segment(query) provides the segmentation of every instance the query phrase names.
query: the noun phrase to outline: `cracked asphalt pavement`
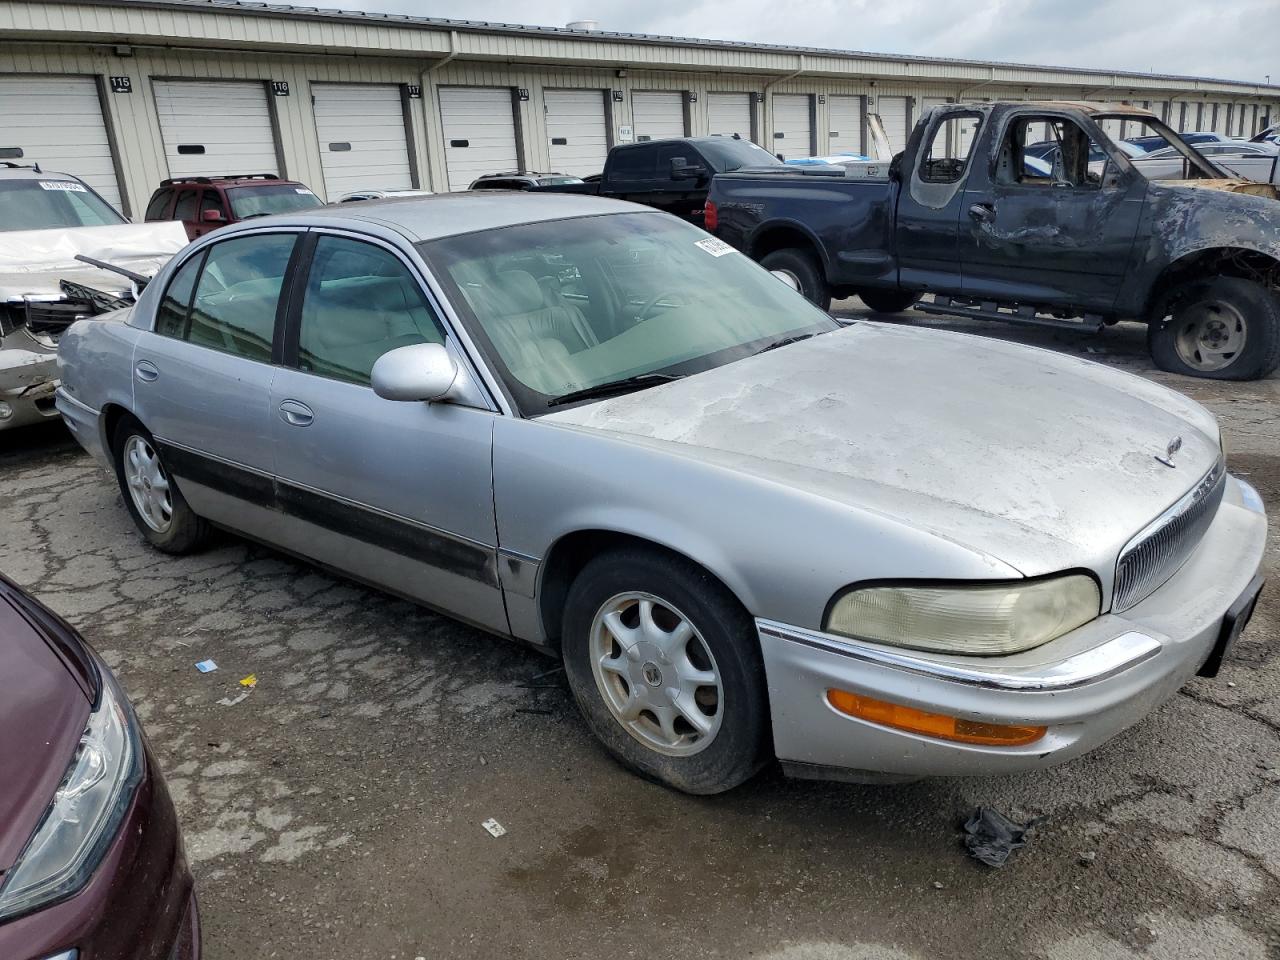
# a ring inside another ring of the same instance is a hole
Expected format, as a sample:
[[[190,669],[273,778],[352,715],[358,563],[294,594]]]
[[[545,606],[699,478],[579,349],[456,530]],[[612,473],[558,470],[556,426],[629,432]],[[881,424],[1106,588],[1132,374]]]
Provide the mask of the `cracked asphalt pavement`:
[[[75,446],[58,423],[0,438],[2,570],[73,622],[117,670],[139,711],[178,805],[202,905],[207,958],[379,958],[762,957],[785,960],[1232,958],[1280,959],[1280,538],[1272,537],[1266,562],[1272,588],[1218,680],[1194,680],[1159,711],[1103,749],[1056,769],[1017,778],[937,780],[882,788],[789,781],[772,771],[724,797],[691,799],[637,779],[615,765],[587,733],[551,660],[227,534],[196,557],[172,558],[150,550],[132,528],[115,483]],[[1084,355],[1165,382],[1203,402],[1223,420],[1230,465],[1259,489],[1273,518],[1280,514],[1280,380],[1235,384],[1182,379],[1152,370],[1140,328],[1126,323],[1094,337],[913,317],[899,322],[969,330]],[[965,856],[957,825],[979,803],[1018,818],[1044,817],[1033,839],[1002,871],[988,870]],[[238,681],[252,672],[258,686],[237,703]],[[495,840],[480,825],[495,817],[508,832]],[[220,668],[202,675],[193,664],[208,657]]]

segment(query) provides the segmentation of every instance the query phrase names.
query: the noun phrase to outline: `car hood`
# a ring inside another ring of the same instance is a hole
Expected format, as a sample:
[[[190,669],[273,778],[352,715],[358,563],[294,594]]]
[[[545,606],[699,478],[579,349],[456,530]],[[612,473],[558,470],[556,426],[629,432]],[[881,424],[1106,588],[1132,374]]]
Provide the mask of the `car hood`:
[[[0,876],[13,866],[47,809],[75,753],[91,709],[91,692],[82,653],[67,648],[71,636],[56,640],[10,592],[5,582],[0,580]]]
[[[80,253],[151,277],[188,242],[184,227],[179,222],[149,222],[151,223],[20,231],[0,231],[0,300],[61,295],[59,280],[68,279],[117,295],[128,292],[131,284],[119,274],[101,270],[74,258]]]
[[[742,471],[848,507],[885,515],[995,558],[1030,576],[1073,567],[1092,568],[1108,583],[1118,551],[1135,533],[1192,486],[1221,456],[1216,420],[1197,403],[1151,382],[1076,358],[981,337],[864,322],[655,388],[557,412],[542,421],[614,434]],[[1159,462],[1175,436],[1183,438],[1172,469]]]

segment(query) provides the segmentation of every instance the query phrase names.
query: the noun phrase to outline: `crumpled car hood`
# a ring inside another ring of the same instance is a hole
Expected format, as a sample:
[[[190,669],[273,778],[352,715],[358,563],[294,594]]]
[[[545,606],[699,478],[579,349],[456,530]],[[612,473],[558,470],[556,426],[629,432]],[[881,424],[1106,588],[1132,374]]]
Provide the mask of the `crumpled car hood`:
[[[1215,418],[1192,400],[1143,379],[1079,359],[981,337],[861,322],[853,326],[678,381],[547,415],[541,422],[607,432],[752,474],[852,508],[873,511],[992,556],[1030,576],[1076,566],[1105,569],[1131,536],[1190,488],[1221,456]],[[1171,468],[1157,461],[1177,435],[1183,442]]]
[[[128,281],[118,274],[98,269],[75,259],[78,253],[121,266],[147,276],[153,275],[188,242],[185,230],[180,222],[149,222],[151,223],[22,231],[0,231],[0,301],[29,296],[60,295],[59,279],[69,279],[116,295],[130,290]]]

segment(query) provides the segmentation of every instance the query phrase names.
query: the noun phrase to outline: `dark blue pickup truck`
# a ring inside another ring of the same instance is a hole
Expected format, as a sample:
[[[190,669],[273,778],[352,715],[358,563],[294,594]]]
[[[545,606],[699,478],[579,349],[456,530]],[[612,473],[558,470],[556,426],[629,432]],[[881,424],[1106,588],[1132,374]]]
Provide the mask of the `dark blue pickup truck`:
[[[945,105],[926,113],[893,163],[719,173],[711,182],[704,227],[773,270],[789,273],[809,299],[827,308],[832,298],[858,295],[875,311],[894,312],[906,309],[1027,324],[1096,329],[1121,319],[1146,321],[1152,358],[1164,370],[1202,377],[1243,380],[1264,377],[1280,366],[1280,203],[1274,186],[1235,179],[1191,148],[1155,116],[1135,108],[1071,103],[1022,102]],[[1147,181],[1103,129],[1108,120],[1164,138],[1184,156],[1183,179]],[[1047,159],[1027,155],[1028,144],[1057,142]]]

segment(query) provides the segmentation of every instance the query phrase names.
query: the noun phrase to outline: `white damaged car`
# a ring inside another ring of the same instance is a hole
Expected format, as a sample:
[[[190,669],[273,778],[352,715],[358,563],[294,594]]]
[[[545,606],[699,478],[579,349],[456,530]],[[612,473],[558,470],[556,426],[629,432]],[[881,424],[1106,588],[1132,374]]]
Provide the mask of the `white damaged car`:
[[[65,174],[41,172],[37,166],[20,166],[0,163],[0,431],[58,416],[53,397],[57,384],[56,350],[59,336],[73,321],[127,305],[135,299],[138,287],[188,242],[184,230],[178,223],[131,224],[80,179]],[[121,273],[100,268],[76,257],[83,256],[124,269]]]

